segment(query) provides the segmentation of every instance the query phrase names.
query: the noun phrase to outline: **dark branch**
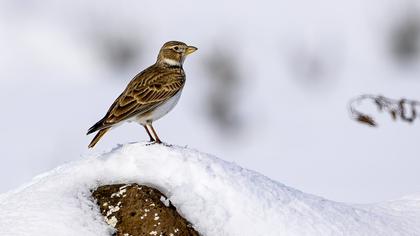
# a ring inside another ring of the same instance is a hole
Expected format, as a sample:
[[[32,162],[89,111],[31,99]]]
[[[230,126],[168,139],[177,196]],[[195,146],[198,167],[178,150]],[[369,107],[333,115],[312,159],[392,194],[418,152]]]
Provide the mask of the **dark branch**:
[[[399,119],[403,121],[411,123],[417,118],[417,111],[416,109],[420,108],[420,102],[415,100],[404,99],[397,100],[388,98],[380,95],[375,95],[365,94],[357,97],[353,99],[349,102],[349,111],[352,118],[353,119],[359,122],[373,127],[377,125],[376,121],[369,115],[355,108],[365,101],[369,101],[375,105],[378,109],[380,111],[386,112],[390,114],[393,120]]]

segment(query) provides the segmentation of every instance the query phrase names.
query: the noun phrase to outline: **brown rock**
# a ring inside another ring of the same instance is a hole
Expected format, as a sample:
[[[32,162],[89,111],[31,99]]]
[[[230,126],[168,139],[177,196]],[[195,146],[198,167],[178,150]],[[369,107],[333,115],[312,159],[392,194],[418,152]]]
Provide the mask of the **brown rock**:
[[[192,226],[188,221],[178,214],[175,207],[170,202],[160,191],[146,186],[135,184],[117,184],[115,185],[107,185],[98,187],[92,194],[100,208],[101,213],[105,216],[105,221],[116,229],[115,235],[120,236],[138,236],[142,235],[153,236],[199,236],[198,232],[194,230]]]

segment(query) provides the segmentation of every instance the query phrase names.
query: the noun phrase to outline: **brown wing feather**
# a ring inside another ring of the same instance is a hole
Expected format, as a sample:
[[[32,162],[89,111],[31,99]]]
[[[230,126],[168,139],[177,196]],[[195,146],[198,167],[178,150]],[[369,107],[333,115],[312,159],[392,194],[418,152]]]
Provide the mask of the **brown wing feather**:
[[[184,86],[185,80],[185,76],[181,68],[161,68],[152,66],[136,76],[127,86],[123,92],[114,102],[109,109],[105,117],[91,128],[88,133],[94,132],[114,125],[122,121],[129,119],[134,116],[143,114],[152,110],[166,101],[176,94]]]

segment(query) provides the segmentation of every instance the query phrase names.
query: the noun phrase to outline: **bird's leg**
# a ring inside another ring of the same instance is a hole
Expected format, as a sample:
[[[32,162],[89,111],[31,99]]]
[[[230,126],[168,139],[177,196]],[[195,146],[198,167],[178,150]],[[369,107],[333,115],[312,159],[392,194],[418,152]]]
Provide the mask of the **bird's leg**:
[[[153,137],[155,143],[160,143],[158,144],[162,143],[153,127],[151,123],[146,125],[148,129],[150,129],[151,134]]]
[[[150,140],[151,143],[155,141],[153,137],[150,132],[150,130],[149,130],[147,125],[144,125],[144,127],[146,131],[149,136]]]

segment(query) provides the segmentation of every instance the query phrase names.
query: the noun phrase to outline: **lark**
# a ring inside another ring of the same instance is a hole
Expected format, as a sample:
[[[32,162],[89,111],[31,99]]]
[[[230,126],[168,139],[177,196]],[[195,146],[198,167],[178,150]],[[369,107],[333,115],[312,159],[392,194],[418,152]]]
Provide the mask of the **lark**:
[[[174,108],[180,98],[185,83],[186,77],[183,68],[183,62],[187,56],[197,50],[197,48],[178,41],[169,41],[162,46],[155,63],[135,76],[129,83],[125,89],[109,108],[105,116],[89,129],[87,135],[97,131],[98,132],[91,142],[88,147],[93,148],[102,137],[112,128],[123,123],[132,121],[141,124],[145,129],[152,143],[161,143],[161,141],[152,125],[153,122],[161,118]]]

